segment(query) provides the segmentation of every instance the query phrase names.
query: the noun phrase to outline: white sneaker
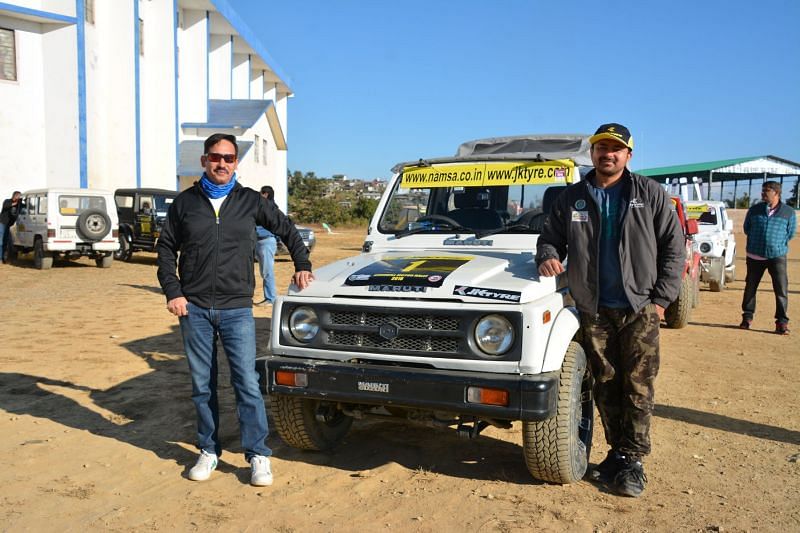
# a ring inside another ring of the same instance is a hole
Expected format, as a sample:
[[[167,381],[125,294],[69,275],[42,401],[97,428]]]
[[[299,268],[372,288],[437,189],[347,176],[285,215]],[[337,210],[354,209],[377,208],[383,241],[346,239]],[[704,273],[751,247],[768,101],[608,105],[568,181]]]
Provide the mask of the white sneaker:
[[[218,460],[216,455],[202,450],[200,455],[195,465],[189,470],[188,479],[196,481],[204,481],[210,478],[212,472],[217,466]]]
[[[268,457],[256,455],[250,459],[251,469],[251,485],[258,486],[268,486],[273,484],[273,476],[271,470],[270,461]]]

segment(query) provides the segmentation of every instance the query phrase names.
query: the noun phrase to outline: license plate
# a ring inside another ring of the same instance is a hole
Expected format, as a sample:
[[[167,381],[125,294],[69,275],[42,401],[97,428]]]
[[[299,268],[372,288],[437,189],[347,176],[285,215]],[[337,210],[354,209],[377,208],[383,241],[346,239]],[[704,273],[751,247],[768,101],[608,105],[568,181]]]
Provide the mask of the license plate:
[[[60,238],[65,239],[77,239],[77,235],[75,230],[73,229],[61,229],[61,233]]]

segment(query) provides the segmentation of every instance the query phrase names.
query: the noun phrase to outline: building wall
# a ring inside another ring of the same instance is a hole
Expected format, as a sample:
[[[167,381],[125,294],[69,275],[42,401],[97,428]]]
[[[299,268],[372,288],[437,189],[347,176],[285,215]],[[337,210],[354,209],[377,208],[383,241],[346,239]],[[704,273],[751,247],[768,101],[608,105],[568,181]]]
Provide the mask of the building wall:
[[[111,189],[136,186],[176,188],[177,150],[180,140],[203,139],[220,128],[181,129],[179,123],[207,123],[209,98],[266,99],[274,101],[284,135],[287,130],[286,88],[251,50],[221,14],[193,9],[179,9],[179,26],[175,30],[175,0],[96,0],[94,24],[84,23],[83,11],[71,22],[43,23],[0,15],[0,26],[15,30],[17,57],[17,82],[0,82],[0,138],[6,150],[26,156],[6,158],[0,182],[0,195],[7,198],[12,191],[51,186],[81,187],[81,165],[86,165],[86,187]],[[267,164],[255,163],[253,147],[243,158],[240,173],[245,184],[257,188],[266,183],[275,187],[278,202],[285,210],[286,194],[286,152],[278,149],[264,115],[253,128],[221,129],[245,140],[267,140]],[[77,0],[16,0],[7,4],[68,17],[76,17]],[[79,91],[79,59],[84,62],[85,94]],[[137,54],[140,18],[144,24],[142,54]],[[85,123],[85,151],[80,144],[80,128]],[[174,72],[177,53],[179,73]],[[264,146],[258,147],[263,161]]]
[[[172,0],[140,2],[139,16],[144,20],[144,54],[139,56],[140,70],[139,94],[140,98],[140,148],[139,153],[141,186],[161,188],[174,190],[176,188],[177,146],[175,75],[175,58],[173,53],[163,53],[173,49],[174,37],[174,17]]]
[[[44,85],[42,77],[42,24],[0,16],[0,27],[14,30],[17,60],[17,81],[0,81],[0,141],[6,154],[19,154],[23,157],[4,157],[0,183],[1,200],[9,197],[14,190],[23,190],[44,185],[47,166],[44,149],[45,145]]]
[[[57,186],[76,187],[80,186],[80,159],[81,155],[78,133],[78,100],[76,26],[66,26],[45,32],[42,36],[41,44],[42,64],[36,66],[42,69],[44,124],[42,128],[44,135],[42,154],[45,164],[44,183],[38,184],[42,177],[38,176],[30,176],[37,182],[37,186]],[[33,188],[30,184],[25,188]]]
[[[207,120],[208,81],[207,68],[208,40],[207,42],[208,19],[205,11],[191,10],[180,10],[179,17],[180,23],[178,31],[179,65],[178,90],[179,94],[179,122],[203,123]]]

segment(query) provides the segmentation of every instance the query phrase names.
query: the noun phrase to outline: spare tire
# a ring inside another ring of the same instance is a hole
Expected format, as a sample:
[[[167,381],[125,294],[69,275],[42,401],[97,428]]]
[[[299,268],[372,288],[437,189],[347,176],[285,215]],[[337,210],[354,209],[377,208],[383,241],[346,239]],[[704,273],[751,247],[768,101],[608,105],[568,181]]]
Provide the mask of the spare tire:
[[[84,241],[93,242],[99,241],[111,231],[111,223],[110,219],[106,213],[100,210],[94,210],[87,210],[80,214],[77,220],[76,230],[78,234]]]

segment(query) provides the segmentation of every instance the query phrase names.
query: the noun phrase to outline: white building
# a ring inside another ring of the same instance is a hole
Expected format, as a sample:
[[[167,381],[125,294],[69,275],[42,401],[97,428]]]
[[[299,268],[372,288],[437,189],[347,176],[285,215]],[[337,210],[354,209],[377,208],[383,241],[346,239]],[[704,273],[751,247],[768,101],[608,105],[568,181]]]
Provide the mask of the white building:
[[[227,0],[0,0],[0,142],[5,152],[0,170],[0,199],[10,197],[11,191],[53,186],[113,189],[124,187],[152,187],[181,190],[191,185],[203,173],[200,164],[204,138],[215,132],[231,133],[240,140],[239,182],[257,189],[266,184],[274,186],[277,203],[286,211],[287,129],[287,101],[291,94],[289,82],[260,41]]]

